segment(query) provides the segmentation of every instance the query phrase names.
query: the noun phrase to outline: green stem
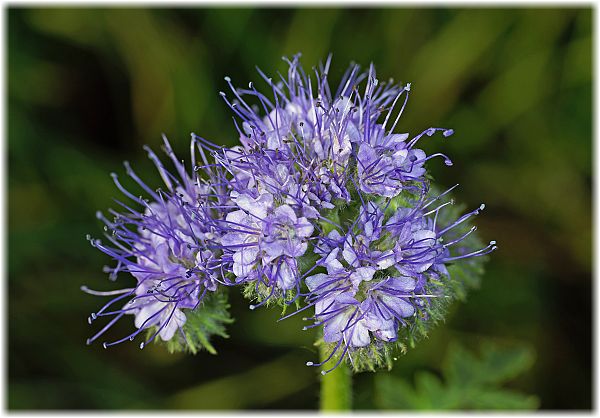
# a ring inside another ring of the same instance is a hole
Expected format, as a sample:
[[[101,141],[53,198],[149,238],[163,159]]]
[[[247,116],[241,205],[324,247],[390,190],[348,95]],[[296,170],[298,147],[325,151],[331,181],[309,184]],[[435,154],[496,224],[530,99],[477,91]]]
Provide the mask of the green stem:
[[[336,369],[326,374],[321,376],[321,386],[320,411],[350,411],[352,400],[352,372],[344,360]],[[325,360],[327,356],[327,352],[325,344],[320,344],[320,353],[321,361]],[[331,364],[322,365],[322,370],[326,370],[330,368]]]

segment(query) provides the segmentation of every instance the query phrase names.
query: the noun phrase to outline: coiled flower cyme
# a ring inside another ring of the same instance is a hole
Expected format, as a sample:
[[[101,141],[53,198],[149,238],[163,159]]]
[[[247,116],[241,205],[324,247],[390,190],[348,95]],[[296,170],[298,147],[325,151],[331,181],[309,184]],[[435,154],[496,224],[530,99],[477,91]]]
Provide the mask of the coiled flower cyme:
[[[147,150],[165,185],[158,189],[150,188],[126,163],[126,172],[145,197],[126,190],[116,175],[112,175],[125,200],[115,200],[120,210],[98,215],[105,225],[107,244],[89,237],[91,244],[113,258],[116,266],[104,268],[115,281],[119,272],[133,278],[135,286],[104,292],[83,288],[87,293],[114,297],[88,319],[90,323],[103,316],[110,319],[87,343],[97,340],[125,314],[134,314],[136,331],[122,338],[103,342],[104,348],[131,339],[146,331],[140,348],[159,338],[172,350],[215,351],[210,341],[213,335],[226,336],[225,326],[233,320],[228,315],[227,289],[238,286],[251,301],[250,309],[275,304],[283,308],[281,320],[300,313],[308,324],[303,329],[319,328],[326,355],[320,362],[307,361],[308,366],[322,366],[325,374],[346,360],[356,372],[391,366],[396,352],[411,347],[444,317],[447,306],[478,284],[486,255],[498,248],[494,240],[483,246],[471,221],[485,208],[483,204],[467,212],[450,197],[457,185],[445,190],[434,184],[425,164],[438,156],[449,167],[453,163],[444,153],[427,154],[417,146],[423,138],[435,136],[445,138],[454,134],[451,128],[430,127],[414,136],[397,130],[412,87],[377,80],[373,64],[365,71],[352,63],[334,90],[328,80],[331,56],[309,76],[299,63],[300,54],[286,60],[289,70],[276,81],[258,70],[266,88],[262,93],[251,82],[247,88],[236,88],[229,77],[225,77],[231,93],[219,93],[233,113],[240,145],[225,148],[192,133],[190,166],[177,159],[165,137],[164,149],[174,169],[170,172],[152,150]]]

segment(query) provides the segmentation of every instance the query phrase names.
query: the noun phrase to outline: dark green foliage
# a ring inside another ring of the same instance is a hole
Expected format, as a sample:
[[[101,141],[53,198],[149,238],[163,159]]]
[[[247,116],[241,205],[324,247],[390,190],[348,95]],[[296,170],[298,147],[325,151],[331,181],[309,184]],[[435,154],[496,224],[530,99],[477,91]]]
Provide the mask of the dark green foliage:
[[[413,385],[403,379],[384,373],[378,374],[376,378],[377,402],[381,408],[392,409],[410,409],[429,410],[450,409],[469,410],[502,409],[527,410],[538,408],[538,398],[503,386],[530,369],[534,361],[534,355],[532,349],[525,345],[503,346],[488,342],[482,343],[478,357],[454,341],[447,350],[445,359],[441,371],[441,378],[435,373],[424,371],[416,372]]]

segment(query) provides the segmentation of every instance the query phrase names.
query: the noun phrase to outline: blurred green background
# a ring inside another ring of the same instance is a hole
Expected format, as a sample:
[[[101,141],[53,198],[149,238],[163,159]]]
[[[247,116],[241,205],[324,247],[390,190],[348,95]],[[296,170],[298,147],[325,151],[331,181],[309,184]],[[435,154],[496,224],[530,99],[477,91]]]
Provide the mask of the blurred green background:
[[[87,244],[85,234],[102,235],[94,211],[109,207],[117,193],[108,172],[123,172],[121,160],[130,160],[138,172],[155,178],[141,145],[158,148],[164,131],[181,157],[186,158],[191,131],[228,146],[237,140],[229,111],[217,93],[227,87],[222,77],[229,75],[238,86],[260,81],[255,64],[271,75],[286,69],[281,57],[301,51],[307,69],[333,52],[332,80],[339,79],[351,59],[366,66],[373,60],[380,78],[412,83],[412,94],[399,129],[415,133],[431,126],[449,126],[457,132],[450,138],[433,137],[422,142],[424,150],[446,152],[456,163],[451,168],[434,159],[428,167],[442,185],[462,184],[455,197],[473,207],[485,201],[487,209],[477,220],[483,240],[496,239],[501,247],[492,257],[480,289],[472,293],[467,303],[454,306],[446,324],[436,329],[418,348],[399,358],[393,372],[363,373],[354,377],[355,409],[394,408],[378,388],[394,392],[392,381],[402,379],[411,386],[416,372],[428,371],[440,377],[448,347],[457,342],[476,353],[480,344],[520,345],[536,356],[532,367],[506,384],[508,389],[536,396],[542,409],[591,409],[592,395],[591,228],[592,116],[592,9],[460,9],[456,8],[338,9],[172,9],[8,8],[8,56],[8,408],[13,409],[239,409],[313,409],[318,407],[318,371],[303,364],[316,358],[313,333],[301,332],[300,318],[277,324],[277,310],[250,311],[240,295],[231,294],[235,323],[228,329],[232,338],[215,340],[219,355],[171,355],[155,344],[141,352],[133,342],[105,350],[98,344],[87,347],[84,341],[94,332],[85,319],[103,300],[82,293],[78,287],[111,288],[101,267],[110,260]],[[125,318],[113,330],[112,336],[124,335],[134,324]]]

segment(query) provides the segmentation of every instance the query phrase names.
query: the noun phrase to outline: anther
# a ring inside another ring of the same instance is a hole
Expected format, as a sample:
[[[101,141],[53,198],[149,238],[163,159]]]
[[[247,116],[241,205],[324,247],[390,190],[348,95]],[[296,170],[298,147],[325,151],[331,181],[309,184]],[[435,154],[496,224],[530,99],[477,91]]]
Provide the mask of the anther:
[[[252,310],[254,310],[256,307],[256,305],[249,305],[249,309]]]
[[[225,76],[224,79],[226,82],[230,82],[231,80],[232,79],[228,76]]]
[[[141,342],[139,346],[140,349],[143,349],[145,347],[145,343],[143,342]]]
[[[315,364],[313,362],[309,361],[307,363],[306,361],[306,366],[312,366]]]
[[[448,129],[443,131],[443,135],[444,137],[448,137],[454,134],[454,130],[452,129]]]
[[[107,343],[105,342],[104,341],[102,345],[104,349],[107,349],[108,347]]]

